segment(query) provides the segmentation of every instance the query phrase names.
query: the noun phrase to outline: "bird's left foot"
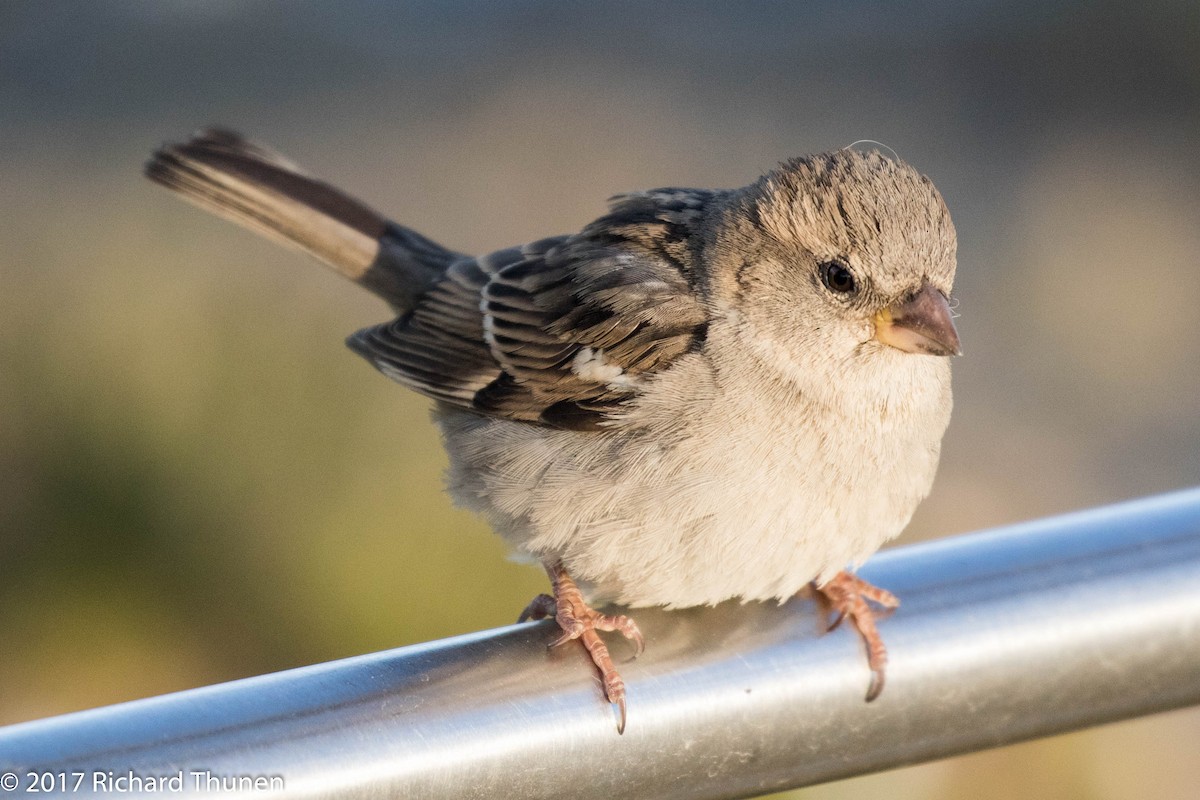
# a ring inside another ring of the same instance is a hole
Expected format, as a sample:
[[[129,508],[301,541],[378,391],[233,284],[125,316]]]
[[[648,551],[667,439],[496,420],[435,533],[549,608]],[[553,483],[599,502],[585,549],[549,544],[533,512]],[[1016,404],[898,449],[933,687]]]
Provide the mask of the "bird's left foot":
[[[869,702],[877,698],[884,688],[887,652],[876,626],[874,611],[868,601],[888,610],[898,608],[899,600],[892,593],[879,588],[848,572],[843,571],[822,586],[812,585],[815,591],[837,615],[828,628],[832,631],[844,619],[848,618],[861,636],[867,649],[868,661],[872,677],[865,700]]]
[[[617,670],[606,645],[599,636],[598,631],[617,631],[634,643],[636,656],[641,654],[644,648],[644,639],[635,622],[630,617],[604,615],[587,605],[579,589],[561,564],[546,564],[546,569],[551,579],[554,595],[539,594],[520,615],[518,622],[553,617],[564,632],[548,646],[554,648],[578,638],[589,653],[600,674],[606,697],[609,702],[617,706],[619,717],[617,728],[618,733],[623,733],[626,721],[626,695],[624,682]]]

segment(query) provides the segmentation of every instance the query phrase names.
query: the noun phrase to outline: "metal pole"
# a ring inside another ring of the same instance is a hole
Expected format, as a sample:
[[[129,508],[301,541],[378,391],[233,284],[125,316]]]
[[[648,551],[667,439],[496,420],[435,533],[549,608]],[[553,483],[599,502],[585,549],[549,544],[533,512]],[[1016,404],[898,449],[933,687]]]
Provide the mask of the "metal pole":
[[[644,657],[622,667],[629,691],[629,726],[621,737],[581,647],[545,648],[555,632],[551,623],[515,626],[0,729],[0,772],[16,775],[18,789],[0,784],[4,796],[20,796],[33,778],[54,790],[40,794],[202,795],[220,788],[223,797],[438,798],[733,798],[837,779],[1200,702],[1200,489],[884,552],[862,571],[867,578],[898,593],[904,605],[880,626],[891,653],[887,689],[876,702],[862,702],[869,678],[859,640],[845,627],[821,636],[813,602],[737,605],[672,612],[639,610],[637,618],[649,643]]]

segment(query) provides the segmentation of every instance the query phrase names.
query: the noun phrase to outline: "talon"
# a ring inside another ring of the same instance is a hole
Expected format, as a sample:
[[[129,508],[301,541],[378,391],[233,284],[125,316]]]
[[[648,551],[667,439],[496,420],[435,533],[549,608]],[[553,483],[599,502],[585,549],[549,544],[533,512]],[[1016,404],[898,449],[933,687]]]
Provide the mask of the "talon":
[[[864,701],[869,703],[875,700],[883,690],[885,682],[885,674],[882,669],[879,670],[872,670],[871,679]]]
[[[824,585],[815,589],[826,599],[830,608],[838,612],[838,616],[829,627],[831,631],[847,617],[858,632],[866,647],[868,664],[871,671],[871,679],[865,699],[868,703],[876,699],[884,688],[886,677],[887,651],[875,624],[876,613],[867,602],[871,602],[890,612],[901,604],[894,594],[872,585],[844,570]]]
[[[644,638],[635,622],[629,617],[622,615],[611,616],[598,613],[585,603],[580,591],[561,564],[554,563],[545,565],[553,587],[553,595],[538,595],[521,614],[519,621],[553,616],[563,633],[549,644],[547,648],[555,648],[578,638],[587,650],[600,674],[606,700],[617,707],[619,718],[617,728],[619,735],[624,732],[627,717],[625,684],[616,669],[607,646],[596,631],[616,631],[634,644],[634,659],[643,653],[645,645]]]
[[[619,735],[624,733],[626,718],[626,694],[624,682],[613,667],[606,669],[602,668],[602,683],[606,697],[610,703],[616,705],[619,713],[617,731]],[[588,649],[592,649],[593,657],[597,659],[601,657],[591,646],[602,648],[605,647],[594,632],[590,635],[594,638]],[[603,650],[602,656],[607,658],[607,650]],[[589,643],[585,639],[585,645]]]
[[[551,596],[546,594],[539,594],[533,599],[521,613],[516,622],[523,623],[529,620],[538,620],[555,615],[557,607],[555,599]]]
[[[598,616],[595,622],[595,627],[599,630],[619,632],[634,644],[635,651],[630,660],[635,659],[644,652],[645,645],[644,638],[635,622],[630,617],[623,615],[617,616]]]
[[[557,638],[547,645],[547,649],[554,649],[562,645],[579,638],[583,634],[585,627],[581,622],[567,629]]]
[[[635,629],[635,635],[627,638],[631,638],[634,643],[635,648],[630,660],[635,659],[642,655],[645,649],[645,643],[644,638],[640,632]]]

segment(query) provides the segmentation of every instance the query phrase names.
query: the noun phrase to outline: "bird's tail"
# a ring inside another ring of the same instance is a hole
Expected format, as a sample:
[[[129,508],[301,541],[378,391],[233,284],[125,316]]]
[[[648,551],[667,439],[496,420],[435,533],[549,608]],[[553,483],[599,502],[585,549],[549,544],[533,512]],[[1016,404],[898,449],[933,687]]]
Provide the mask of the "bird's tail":
[[[192,203],[286,245],[301,249],[336,269],[340,273],[384,298],[400,311],[407,311],[451,262],[463,257],[404,227],[392,223],[377,212],[338,189],[308,175],[283,156],[227,130],[211,129],[198,133],[186,143],[165,145],[155,152],[144,171],[151,180],[173,190]]]

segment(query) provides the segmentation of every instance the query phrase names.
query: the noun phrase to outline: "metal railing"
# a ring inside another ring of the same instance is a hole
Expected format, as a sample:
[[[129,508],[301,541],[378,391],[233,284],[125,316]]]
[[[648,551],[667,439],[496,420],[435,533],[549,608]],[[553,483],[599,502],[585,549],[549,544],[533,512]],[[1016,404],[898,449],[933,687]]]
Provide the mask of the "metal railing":
[[[514,626],[0,729],[0,794],[20,796],[35,778],[57,796],[99,793],[154,796],[214,794],[226,797],[612,798],[731,798],[817,783],[1140,715],[1200,703],[1200,489],[884,552],[861,571],[868,579],[899,594],[904,605],[880,626],[891,653],[887,690],[873,704],[862,701],[869,677],[859,639],[845,626],[823,636],[813,602],[738,605],[670,612],[640,610],[637,617],[649,643],[643,657],[622,667],[629,691],[629,729],[620,737],[582,647],[545,648],[556,633],[551,622]]]

